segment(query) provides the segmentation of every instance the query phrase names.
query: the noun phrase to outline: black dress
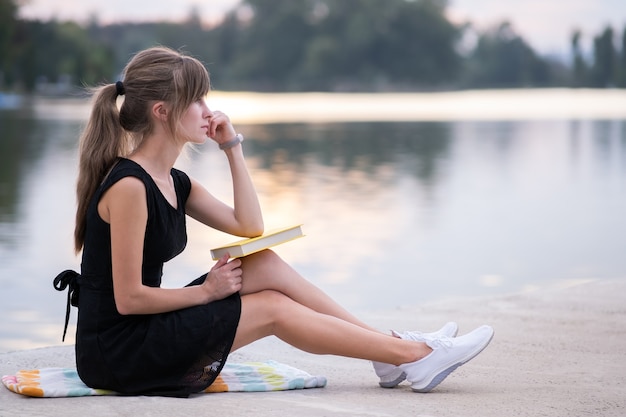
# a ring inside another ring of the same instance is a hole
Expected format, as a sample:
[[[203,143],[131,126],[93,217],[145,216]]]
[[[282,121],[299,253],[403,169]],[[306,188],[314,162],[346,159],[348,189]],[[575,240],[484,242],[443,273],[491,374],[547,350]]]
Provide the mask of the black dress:
[[[219,301],[167,313],[148,315],[120,315],[115,306],[112,283],[110,227],[98,214],[97,206],[103,193],[119,180],[128,176],[138,177],[144,184],[146,189],[148,216],[144,242],[142,281],[147,286],[160,287],[163,264],[183,251],[186,244],[185,204],[190,192],[191,184],[187,175],[176,169],[171,170],[177,197],[177,210],[168,202],[147,172],[135,162],[127,159],[120,159],[93,197],[87,210],[85,242],[80,274],[72,285],[79,310],[76,340],[76,357],[79,376],[89,387],[113,390],[123,394],[136,395],[155,395],[185,397],[192,393],[202,391],[213,382],[221,370],[231,349],[241,312],[241,301],[238,293]],[[188,285],[198,285],[206,278],[205,274]]]

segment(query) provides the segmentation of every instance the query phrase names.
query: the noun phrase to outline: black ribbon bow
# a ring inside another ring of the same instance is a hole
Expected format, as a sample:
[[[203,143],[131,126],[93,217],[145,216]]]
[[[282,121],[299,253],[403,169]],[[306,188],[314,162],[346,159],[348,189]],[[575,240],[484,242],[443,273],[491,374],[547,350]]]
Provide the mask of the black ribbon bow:
[[[79,289],[78,279],[81,275],[72,270],[65,270],[58,275],[53,281],[54,288],[58,291],[63,291],[68,287],[68,294],[67,298],[65,322],[62,340],[63,342],[66,335],[70,314],[70,306],[78,307]]]

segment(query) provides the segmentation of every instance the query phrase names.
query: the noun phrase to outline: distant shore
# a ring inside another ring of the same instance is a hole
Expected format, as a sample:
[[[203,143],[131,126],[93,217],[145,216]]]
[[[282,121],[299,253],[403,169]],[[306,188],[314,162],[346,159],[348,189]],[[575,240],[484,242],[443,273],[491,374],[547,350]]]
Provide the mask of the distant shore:
[[[222,415],[255,416],[296,415],[300,417],[327,415],[368,416],[395,416],[402,415],[487,417],[518,416],[567,416],[600,415],[604,417],[623,416],[626,411],[626,320],[626,280],[600,280],[564,287],[501,296],[458,299],[370,314],[365,320],[380,328],[432,330],[450,319],[458,320],[461,335],[484,322],[493,325],[497,332],[492,344],[477,358],[457,370],[430,394],[413,394],[406,383],[392,390],[379,388],[370,364],[365,361],[307,354],[290,347],[274,338],[266,338],[231,355],[230,361],[275,359],[318,375],[325,375],[329,380],[327,388],[299,391],[254,393],[201,394],[188,399],[129,397],[93,397],[32,400],[0,388],[0,415],[38,416],[43,415],[83,416],[88,409],[91,416],[145,415],[152,416],[191,415],[201,411]],[[74,367],[73,346],[64,346],[0,354],[0,374],[5,375],[20,369],[57,366]]]
[[[626,119],[626,90],[612,89],[513,89],[509,90],[477,90],[418,93],[270,93],[213,91],[208,96],[210,108],[221,110],[229,114],[234,123],[321,123],[360,121],[446,121],[485,120],[598,119]],[[44,119],[71,119],[86,120],[89,114],[89,107],[84,99],[75,99],[44,97],[36,97],[31,101],[34,109]]]

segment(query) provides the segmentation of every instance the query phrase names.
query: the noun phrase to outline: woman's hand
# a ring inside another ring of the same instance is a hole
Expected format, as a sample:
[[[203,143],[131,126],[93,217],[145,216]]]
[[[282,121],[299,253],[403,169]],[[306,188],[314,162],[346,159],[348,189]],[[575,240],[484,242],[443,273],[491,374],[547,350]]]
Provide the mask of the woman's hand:
[[[236,132],[228,116],[220,111],[213,111],[208,114],[209,128],[207,132],[207,136],[219,144],[227,142],[235,137]]]
[[[227,254],[219,259],[209,272],[202,286],[209,293],[209,302],[212,301],[223,299],[240,290],[242,286],[242,272],[240,259],[234,259],[229,262],[229,255]]]

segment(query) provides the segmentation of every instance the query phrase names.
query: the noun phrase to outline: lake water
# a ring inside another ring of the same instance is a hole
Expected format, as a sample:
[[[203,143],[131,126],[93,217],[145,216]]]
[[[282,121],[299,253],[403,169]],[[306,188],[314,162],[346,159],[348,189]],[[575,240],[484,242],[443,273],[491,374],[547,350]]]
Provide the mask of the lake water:
[[[511,293],[594,279],[626,278],[626,130],[626,117],[577,116],[509,117],[416,117],[412,120],[365,121],[347,117],[345,122],[333,110],[328,119],[257,120],[232,118],[246,138],[245,150],[263,207],[267,229],[302,222],[306,237],[276,248],[296,269],[353,311],[376,311],[459,297]],[[21,110],[0,110],[0,316],[0,352],[59,344],[64,320],[66,294],[54,291],[51,280],[62,270],[80,268],[72,249],[76,164],[76,141],[88,110],[86,102],[48,101]],[[211,268],[209,249],[232,239],[190,221],[188,250],[165,267],[165,286],[181,286]],[[211,143],[190,151],[177,165],[202,182],[216,195],[230,201],[229,171],[223,154]],[[68,335],[73,332],[77,312],[73,308]],[[369,107],[385,109],[382,102]]]

